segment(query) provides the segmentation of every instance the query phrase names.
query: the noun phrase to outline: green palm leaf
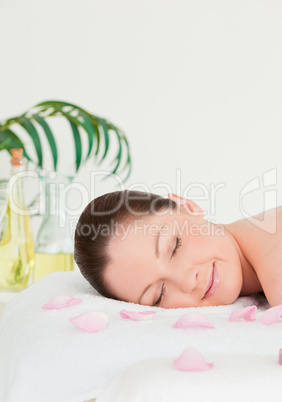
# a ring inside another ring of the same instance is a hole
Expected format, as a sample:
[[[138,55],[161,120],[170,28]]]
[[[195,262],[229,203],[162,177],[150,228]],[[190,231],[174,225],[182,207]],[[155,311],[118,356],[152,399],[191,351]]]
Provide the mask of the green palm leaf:
[[[76,172],[80,168],[82,161],[85,162],[93,154],[95,159],[100,159],[99,164],[106,159],[111,143],[112,135],[116,136],[118,143],[118,151],[113,161],[115,166],[109,175],[124,171],[126,168],[130,168],[126,178],[126,181],[131,172],[131,160],[128,142],[126,137],[120,129],[105,119],[97,116],[74,104],[67,102],[50,100],[42,102],[36,105],[29,111],[19,116],[7,119],[2,125],[0,122],[0,150],[5,149],[10,152],[12,147],[23,147],[25,156],[30,160],[29,156],[27,155],[23,141],[10,129],[10,125],[18,125],[22,126],[31,138],[36,151],[38,167],[42,168],[43,162],[43,155],[41,143],[37,130],[37,124],[42,128],[47,140],[52,154],[53,160],[54,170],[57,170],[58,155],[58,151],[55,139],[55,135],[46,121],[46,119],[52,118],[58,116],[62,116],[69,122],[74,140],[75,150],[75,162]],[[86,134],[89,142],[84,160],[82,157],[82,144],[81,137]],[[126,159],[125,166],[121,167],[121,161],[124,154]],[[99,157],[101,148],[101,142],[104,146],[101,158]],[[94,143],[96,144],[94,150]]]
[[[84,120],[84,126],[83,126],[88,135],[89,139],[89,146],[86,160],[87,159],[89,158],[92,150],[95,134],[95,129],[92,124],[90,119],[87,114],[81,111],[80,110],[80,115]]]
[[[113,127],[112,129],[116,134],[119,146],[119,149],[116,157],[117,163],[115,167],[111,173],[114,174],[115,174],[121,162],[122,152],[122,148],[121,139],[119,133],[116,128]]]
[[[53,159],[54,169],[55,171],[57,167],[57,163],[58,155],[57,148],[56,144],[55,139],[51,130],[49,126],[45,120],[40,116],[38,114],[34,114],[33,117],[33,118],[43,129],[45,133],[51,149]]]
[[[99,125],[98,125],[96,120],[91,116],[90,119],[95,131],[95,135],[97,142],[95,154],[95,156],[96,158],[98,154],[100,149],[100,136]]]
[[[75,109],[77,109],[84,110],[78,106],[71,103],[60,101],[45,101],[36,105],[35,107],[39,107],[43,106],[43,107],[47,106],[48,107],[52,107],[57,106],[61,108],[64,107],[71,107]]]
[[[98,119],[99,123],[102,128],[104,136],[105,146],[104,152],[102,157],[99,163],[100,165],[105,158],[105,157],[107,154],[109,146],[109,138],[108,129],[103,119]]]
[[[126,163],[124,167],[121,171],[122,173],[128,166],[128,173],[125,179],[123,180],[126,181],[128,179],[131,173],[132,169],[132,165],[130,153],[129,144],[126,137],[124,136],[123,135],[123,139],[126,145],[127,149],[127,159]]]
[[[73,134],[74,139],[76,154],[76,170],[77,172],[79,168],[81,163],[82,153],[82,145],[79,131],[76,125],[70,120],[69,121]]]
[[[39,135],[35,127],[31,121],[25,117],[19,117],[18,122],[26,131],[30,136],[32,138],[35,149],[37,154],[39,167],[42,168],[43,157],[41,143]]]
[[[95,130],[96,127],[92,125],[91,119],[88,113],[81,108],[73,104],[65,102],[55,101],[48,101],[40,103],[36,106],[45,108],[48,107],[54,107],[56,111],[65,116],[68,120],[73,122],[77,127],[81,126],[87,134],[89,142],[88,145],[88,150],[86,160],[88,159],[92,150],[95,134],[95,132],[97,136],[97,130]],[[78,117],[73,116],[70,111],[77,111],[78,113]],[[63,109],[67,107],[73,109],[67,112]]]
[[[86,159],[87,160],[89,155],[91,152],[93,144],[94,134],[94,130],[92,126],[90,130],[88,124],[88,121],[87,124],[83,121],[83,122],[76,117],[73,116],[69,113],[61,111],[62,115],[67,118],[68,121],[71,122],[77,127],[81,126],[84,129],[88,136],[89,142],[88,151]],[[80,148],[80,153],[81,151],[81,146]],[[77,152],[78,152],[77,148],[76,151]]]
[[[9,150],[10,154],[12,148],[23,148],[23,153],[26,158],[30,161],[31,161],[31,159],[27,153],[23,143],[22,142],[11,129],[7,129],[3,130],[0,127],[0,140],[1,148]]]

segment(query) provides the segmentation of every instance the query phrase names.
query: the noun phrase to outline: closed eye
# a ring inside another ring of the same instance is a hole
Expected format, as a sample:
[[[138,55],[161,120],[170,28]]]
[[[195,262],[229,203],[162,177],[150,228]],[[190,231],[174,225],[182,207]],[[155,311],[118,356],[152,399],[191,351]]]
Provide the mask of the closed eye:
[[[164,296],[165,290],[165,283],[163,283],[160,296],[156,303],[155,302],[154,306],[158,306],[162,300]]]
[[[177,236],[176,243],[176,244],[171,256],[171,259],[174,255],[175,257],[175,255],[180,247],[181,247],[182,243],[182,238],[178,237]]]
[[[171,256],[171,258],[176,255],[177,252],[180,247],[181,247],[182,243],[182,238],[178,237],[176,239],[176,244]],[[164,297],[165,291],[165,283],[163,283],[159,299],[157,301],[154,305],[154,306],[158,306],[160,304]]]

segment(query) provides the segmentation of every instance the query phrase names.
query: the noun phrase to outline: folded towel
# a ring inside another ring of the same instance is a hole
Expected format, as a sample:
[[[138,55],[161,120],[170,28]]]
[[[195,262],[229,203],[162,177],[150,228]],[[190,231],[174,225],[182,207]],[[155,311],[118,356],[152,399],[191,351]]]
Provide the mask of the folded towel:
[[[167,359],[177,358],[183,350],[190,346],[197,348],[208,361],[216,361],[215,356],[221,355],[230,357],[243,355],[257,357],[276,358],[281,347],[281,322],[270,326],[265,326],[259,322],[259,317],[269,306],[265,298],[261,295],[239,298],[234,304],[226,306],[194,308],[164,309],[111,300],[98,295],[79,272],[59,272],[48,275],[15,297],[5,308],[0,325],[0,401],[11,402],[25,401],[44,402],[79,402],[102,395],[103,389],[112,382],[115,376],[131,365],[145,360],[162,358]],[[91,311],[100,311],[108,315],[109,320],[105,329],[96,333],[87,333],[74,326],[69,319]],[[192,311],[202,313],[216,329],[193,328],[177,329],[171,326],[184,314]],[[256,322],[228,322],[229,315],[237,308],[241,308],[256,304],[258,309]],[[46,310],[41,307],[54,297],[63,294],[67,294],[84,301],[62,309]],[[140,311],[156,311],[151,320],[139,321],[125,320],[119,315],[120,310]]]

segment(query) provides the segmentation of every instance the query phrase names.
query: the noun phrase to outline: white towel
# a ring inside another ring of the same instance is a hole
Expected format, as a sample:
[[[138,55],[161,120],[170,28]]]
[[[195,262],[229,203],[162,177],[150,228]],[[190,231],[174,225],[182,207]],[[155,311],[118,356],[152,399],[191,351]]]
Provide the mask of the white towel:
[[[259,316],[269,306],[264,297],[258,295],[238,299],[233,305],[213,307],[174,309],[155,308],[107,299],[97,294],[79,272],[60,272],[47,275],[36,284],[23,291],[8,304],[4,311],[0,326],[0,401],[7,402],[51,402],[79,402],[102,395],[103,389],[113,381],[116,376],[129,366],[146,360],[163,358],[170,362],[186,348],[192,346],[201,352],[207,361],[219,361],[214,357],[222,355],[236,358],[241,355],[277,360],[278,352],[282,345],[282,322],[266,327],[259,322]],[[102,311],[110,317],[105,329],[98,333],[86,333],[74,326],[68,319],[89,311]],[[172,328],[177,319],[189,311],[201,312],[214,325],[215,329],[192,328],[184,330]],[[74,297],[82,298],[84,302],[59,310],[43,310],[42,306],[54,297],[63,294],[68,294]],[[257,320],[253,322],[228,322],[229,315],[237,308],[245,307],[254,304],[258,307]],[[153,320],[139,322],[122,319],[119,313],[123,309],[133,311],[156,310]],[[215,371],[221,366],[217,363]],[[153,365],[159,363],[153,360]],[[242,360],[243,367],[246,360]]]
[[[175,357],[150,359],[136,363],[122,371],[105,389],[96,402],[153,402],[157,401],[166,402],[201,402],[205,401],[218,402],[267,402],[282,402],[282,367],[277,364],[277,355],[269,356],[241,355],[221,355],[208,353],[204,356],[208,362],[214,362],[214,366],[210,371],[194,372],[182,372],[175,370],[172,363]]]

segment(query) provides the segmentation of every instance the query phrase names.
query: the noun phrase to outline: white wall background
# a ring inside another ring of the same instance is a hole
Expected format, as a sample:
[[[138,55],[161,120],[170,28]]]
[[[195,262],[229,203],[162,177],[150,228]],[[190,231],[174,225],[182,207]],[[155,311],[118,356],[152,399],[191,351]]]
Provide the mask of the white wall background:
[[[49,99],[64,100],[78,104],[93,113],[109,119],[124,130],[130,142],[133,162],[133,172],[125,187],[155,192],[165,196],[169,190],[184,196],[191,185],[190,198],[199,203],[207,212],[207,217],[217,222],[227,223],[243,217],[239,200],[242,189],[251,181],[258,177],[260,188],[246,195],[244,201],[245,213],[254,214],[274,206],[275,198],[269,201],[263,193],[267,190],[277,191],[277,205],[282,204],[282,140],[282,2],[277,0],[117,0],[17,0],[0,0],[0,42],[1,46],[0,79],[0,120],[19,114],[41,101]],[[58,123],[61,136],[60,142],[61,169],[69,169],[74,160],[73,142],[68,127]],[[90,172],[98,167],[94,163],[87,163],[75,178],[90,190]],[[111,178],[107,182],[95,181],[95,196],[118,189]],[[9,176],[9,156],[4,152],[0,152],[0,178]],[[209,192],[212,186],[221,186],[213,200],[201,200],[203,191],[194,187],[196,182]],[[277,175],[270,173],[269,189],[262,189],[262,175],[274,169]],[[74,191],[70,203],[75,209],[82,202]],[[101,169],[109,169],[109,163],[103,163]]]

